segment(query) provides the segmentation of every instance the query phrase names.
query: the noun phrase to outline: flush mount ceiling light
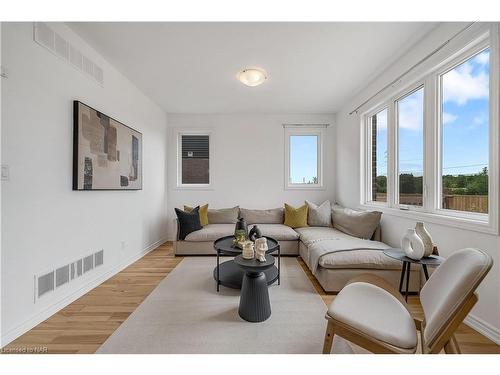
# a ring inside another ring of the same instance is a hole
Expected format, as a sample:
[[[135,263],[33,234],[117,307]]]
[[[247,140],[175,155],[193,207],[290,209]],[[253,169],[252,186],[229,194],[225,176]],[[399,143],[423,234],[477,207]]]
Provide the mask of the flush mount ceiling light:
[[[248,68],[239,72],[237,75],[238,80],[245,85],[253,87],[262,84],[267,78],[267,73],[263,69],[257,68]]]

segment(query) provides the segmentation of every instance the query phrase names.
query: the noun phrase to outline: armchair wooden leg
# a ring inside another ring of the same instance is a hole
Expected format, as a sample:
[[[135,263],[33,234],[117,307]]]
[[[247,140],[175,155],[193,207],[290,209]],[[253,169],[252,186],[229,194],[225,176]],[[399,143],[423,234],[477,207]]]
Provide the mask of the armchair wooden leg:
[[[445,344],[444,349],[445,353],[448,354],[461,354],[461,351],[457,341],[455,337],[455,335],[451,335],[451,336],[448,342]]]
[[[323,353],[324,354],[330,354],[331,352],[332,345],[334,336],[334,325],[332,321],[328,321],[328,325],[327,326],[324,340]]]

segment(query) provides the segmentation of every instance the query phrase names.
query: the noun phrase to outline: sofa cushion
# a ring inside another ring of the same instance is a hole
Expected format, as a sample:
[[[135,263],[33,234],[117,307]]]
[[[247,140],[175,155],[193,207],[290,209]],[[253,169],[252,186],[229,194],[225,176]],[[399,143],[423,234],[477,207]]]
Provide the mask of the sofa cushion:
[[[194,232],[188,234],[185,238],[186,241],[199,242],[214,241],[222,237],[232,235],[234,234],[234,224],[208,224],[201,229]]]
[[[229,223],[235,224],[239,216],[239,205],[232,208],[216,209],[208,209],[208,220],[209,224],[231,224]]]
[[[200,230],[202,227],[200,222],[199,209],[199,205],[189,212],[183,211],[177,208],[175,210],[178,219],[179,227],[179,239],[183,240],[186,236],[192,232]]]
[[[291,228],[283,224],[256,224],[261,231],[264,236],[268,236],[273,238],[279,241],[295,241],[299,239],[299,234]]]
[[[370,239],[373,235],[380,222],[382,213],[377,211],[358,211],[336,205],[332,207],[332,219],[334,228],[353,236],[364,239]]]
[[[296,208],[292,206],[285,203],[285,217],[284,224],[292,228],[307,227],[307,219],[308,207],[306,203],[303,206]]]
[[[240,208],[240,216],[243,217],[248,224],[283,224],[284,220],[284,208],[266,209],[250,209]]]
[[[312,243],[319,241],[324,240],[339,238],[348,238],[353,236],[351,236],[331,227],[305,227],[301,228],[296,228],[295,230],[299,235],[302,242],[307,246]]]
[[[331,225],[331,204],[329,200],[325,201],[321,205],[317,205],[307,200],[305,202],[308,206],[308,217],[307,221],[309,226],[330,227]]]
[[[365,250],[361,249],[359,250],[351,250],[343,251],[327,254],[321,257],[319,261],[319,265],[324,268],[331,269],[373,269],[396,270],[401,270],[403,263],[387,256],[380,250],[367,249]]]

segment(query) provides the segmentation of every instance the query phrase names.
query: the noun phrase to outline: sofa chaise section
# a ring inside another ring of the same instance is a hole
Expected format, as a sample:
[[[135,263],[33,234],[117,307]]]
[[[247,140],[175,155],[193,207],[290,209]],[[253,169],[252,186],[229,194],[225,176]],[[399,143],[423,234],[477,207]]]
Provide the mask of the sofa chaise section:
[[[364,273],[375,274],[384,278],[397,288],[400,279],[402,263],[385,255],[382,251],[391,247],[379,241],[381,236],[380,227],[376,230],[371,241],[366,242],[370,248],[363,248],[363,241],[333,228],[308,227],[295,229],[300,235],[299,254],[325,291],[330,292],[339,292],[349,280]],[[323,241],[325,246],[334,250],[319,257],[316,264],[311,264],[311,249]],[[416,291],[420,290],[420,270],[415,266],[411,272],[409,291]],[[342,243],[339,248],[334,248],[339,246],[336,242]]]

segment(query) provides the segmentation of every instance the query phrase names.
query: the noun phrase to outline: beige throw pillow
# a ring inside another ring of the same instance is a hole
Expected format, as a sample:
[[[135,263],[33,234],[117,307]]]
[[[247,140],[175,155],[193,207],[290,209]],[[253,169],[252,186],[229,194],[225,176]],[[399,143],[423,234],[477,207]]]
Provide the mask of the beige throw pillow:
[[[336,205],[332,207],[332,219],[334,228],[335,228],[347,234],[364,239],[371,239],[377,227],[379,226],[382,213],[377,211],[362,211],[350,209]]]
[[[321,205],[317,205],[307,200],[305,202],[308,206],[308,226],[327,227],[331,227],[331,204],[329,200],[325,201]]]
[[[250,209],[240,208],[240,214],[245,220],[249,224],[283,224],[284,220],[284,208],[266,209]]]
[[[219,224],[236,223],[238,219],[239,215],[239,206],[236,206],[232,208],[216,209],[208,209],[208,222],[211,224]]]

